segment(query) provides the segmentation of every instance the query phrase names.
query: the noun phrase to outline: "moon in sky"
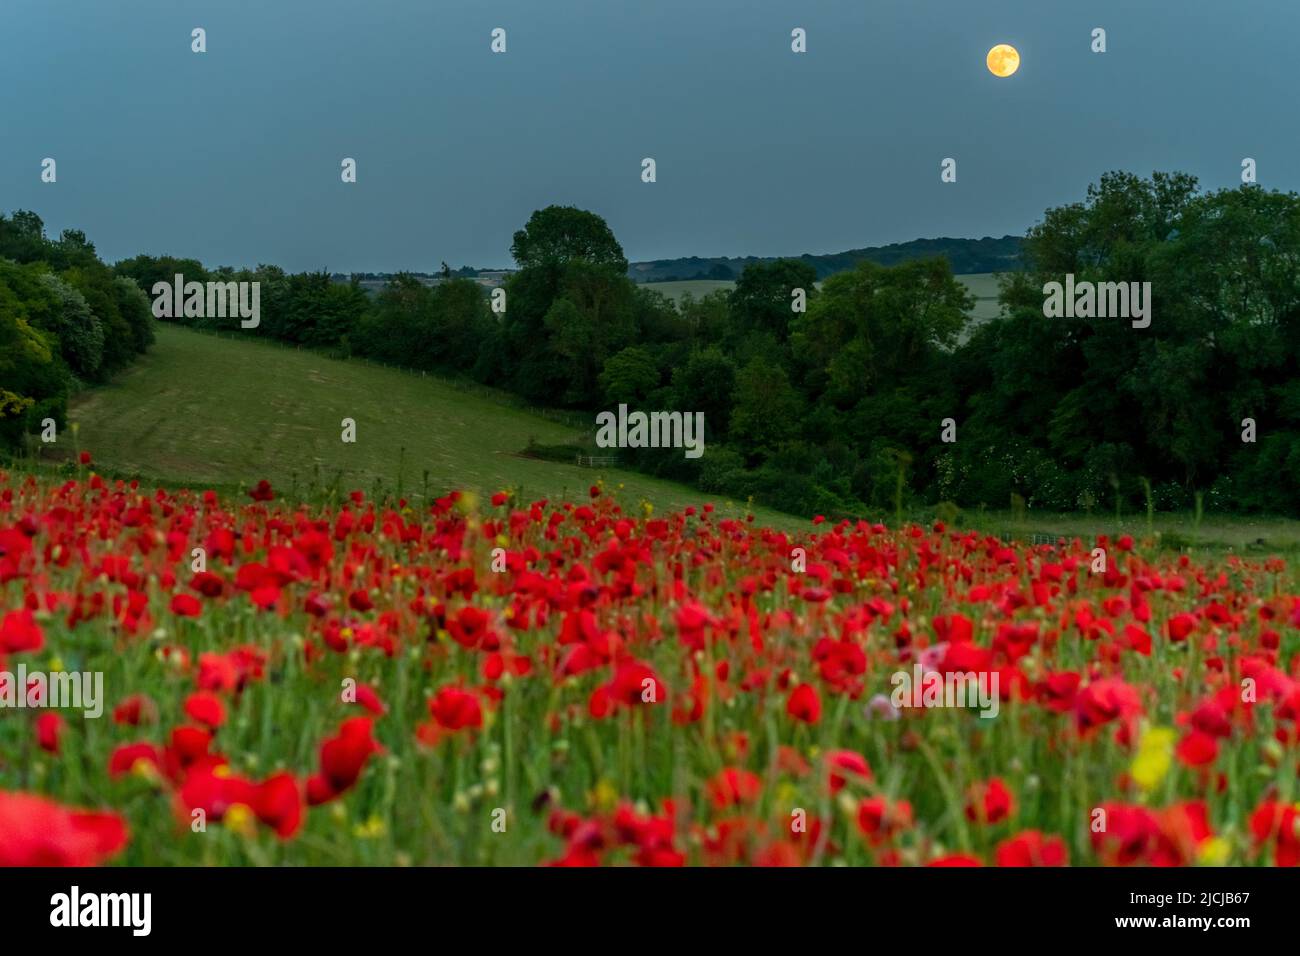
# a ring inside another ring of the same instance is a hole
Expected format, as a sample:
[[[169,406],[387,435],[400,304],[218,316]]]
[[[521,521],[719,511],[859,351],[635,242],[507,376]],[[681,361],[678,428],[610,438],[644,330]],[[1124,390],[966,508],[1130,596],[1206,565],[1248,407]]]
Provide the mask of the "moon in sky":
[[[996,76],[1005,78],[1010,76],[1018,70],[1020,63],[1020,56],[1017,50],[1008,44],[998,44],[991,48],[987,55],[986,61],[989,71]]]

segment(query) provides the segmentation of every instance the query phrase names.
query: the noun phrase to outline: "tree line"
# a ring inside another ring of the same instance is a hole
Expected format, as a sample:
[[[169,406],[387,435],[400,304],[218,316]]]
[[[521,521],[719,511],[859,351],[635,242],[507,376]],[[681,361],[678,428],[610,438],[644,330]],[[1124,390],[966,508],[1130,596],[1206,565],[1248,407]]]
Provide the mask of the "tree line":
[[[43,423],[52,420],[58,430],[65,426],[68,397],[85,385],[104,383],[147,349],[154,339],[149,299],[135,282],[119,274],[100,259],[82,230],[65,229],[57,240],[47,238],[42,220],[35,213],[19,210],[10,217],[0,216],[0,448],[18,448],[25,435],[44,431]]]
[[[828,254],[804,254],[793,258],[812,266],[819,279],[855,267],[860,261],[869,260],[881,265],[896,265],[913,259],[942,257],[948,260],[955,274],[995,273],[1019,268],[1021,237],[1005,236],[1000,238],[962,239],[948,238],[922,239],[876,247],[869,247]],[[775,257],[706,257],[690,257],[654,260],[634,263],[628,273],[639,282],[694,280],[734,280],[750,266],[775,261]]]
[[[705,413],[706,453],[697,460],[670,449],[623,449],[619,457],[632,467],[721,495],[807,514],[862,515],[942,502],[999,509],[1015,502],[1051,512],[1144,507],[1300,514],[1300,197],[1252,186],[1204,192],[1190,175],[1157,173],[1148,178],[1108,172],[1079,201],[1048,210],[1020,244],[1021,269],[1001,276],[1001,315],[979,324],[968,317],[974,302],[942,257],[885,266],[866,261],[821,281],[806,261],[780,260],[749,265],[731,290],[673,301],[629,279],[623,249],[600,216],[568,206],[539,209],[514,237],[504,312],[494,312],[482,286],[449,273],[434,287],[402,275],[373,297],[324,273],[287,274],[274,267],[206,270],[198,261],[141,255],[117,264],[117,273],[146,289],[181,272],[187,280],[262,281],[263,320],[251,334],[476,380],[542,405],[592,412],[617,407]],[[1153,322],[1136,329],[1123,318],[1048,318],[1044,313],[1044,286],[1069,274],[1079,282],[1151,282]],[[568,446],[532,452],[570,458]],[[185,324],[231,324],[225,320],[187,318]],[[70,371],[77,348],[59,348]]]

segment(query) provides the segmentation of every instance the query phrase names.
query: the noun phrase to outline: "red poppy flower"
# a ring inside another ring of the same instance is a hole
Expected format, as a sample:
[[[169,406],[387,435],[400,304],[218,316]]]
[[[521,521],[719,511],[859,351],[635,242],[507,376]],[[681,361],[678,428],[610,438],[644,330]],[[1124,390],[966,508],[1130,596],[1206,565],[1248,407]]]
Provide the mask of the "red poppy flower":
[[[1167,631],[1170,639],[1176,642],[1185,640],[1197,626],[1197,618],[1192,614],[1184,612],[1175,615],[1168,620]]]
[[[182,777],[185,772],[197,765],[206,765],[212,763],[210,749],[212,738],[211,734],[206,728],[186,725],[175,728],[171,733],[169,745],[163,750],[163,763],[168,776],[174,779]]]
[[[815,724],[819,721],[821,714],[821,701],[815,688],[808,684],[801,684],[794,689],[787,700],[787,712],[793,719],[809,724]]]
[[[206,597],[212,598],[220,596],[224,589],[224,582],[222,578],[210,572],[204,571],[195,574],[189,583],[190,588],[202,594]]]
[[[969,821],[995,825],[1014,813],[1015,805],[1014,797],[1000,778],[992,778],[988,782],[974,785],[971,789],[965,807],[965,815]]]
[[[214,731],[224,724],[226,717],[225,706],[220,697],[210,691],[198,691],[188,697],[184,705],[184,711],[192,720],[204,725]]]
[[[658,703],[667,698],[667,690],[652,668],[640,661],[630,660],[620,663],[608,688],[611,697],[619,703],[628,706]]]
[[[872,771],[866,759],[856,751],[841,750],[831,752],[826,756],[829,767],[829,785],[832,794],[838,793],[849,781],[863,782],[872,780]]]
[[[114,709],[113,716],[114,723],[136,726],[143,722],[150,722],[156,719],[156,708],[151,699],[144,695],[136,694],[123,699]]]
[[[127,844],[128,834],[125,822],[117,814],[92,812],[70,809],[34,795],[0,791],[0,866],[62,866],[81,867],[98,865],[119,852]]]
[[[133,771],[139,762],[157,768],[161,767],[163,759],[159,748],[152,744],[142,743],[128,744],[117,747],[110,756],[108,771],[110,777],[118,777]]]
[[[173,596],[170,605],[170,609],[173,614],[184,617],[196,617],[201,613],[202,607],[199,601],[191,595],[186,593],[180,593]]]
[[[1250,818],[1249,827],[1256,845],[1262,847],[1271,843],[1274,850],[1274,865],[1281,867],[1300,866],[1300,812],[1294,806],[1266,799],[1257,808]]]
[[[60,743],[65,724],[63,717],[56,712],[47,712],[40,715],[36,721],[36,735],[38,744],[43,750],[56,755],[60,752]]]
[[[296,834],[301,825],[304,812],[303,795],[296,779],[286,771],[270,776],[257,787],[254,795],[252,807],[261,822],[274,830],[281,839],[288,839]]]
[[[1143,807],[1112,803],[1102,805],[1104,826],[1093,830],[1090,835],[1094,848],[1104,864],[1115,866],[1143,865],[1150,866],[1180,866],[1195,862],[1200,844],[1212,836],[1205,803],[1199,801],[1189,801],[1156,811]]]
[[[1176,749],[1176,754],[1179,760],[1190,767],[1200,767],[1213,763],[1218,754],[1218,743],[1214,737],[1199,730],[1193,730],[1181,739]]]
[[[1062,837],[1054,835],[1046,836],[1037,830],[1027,830],[999,843],[995,851],[995,862],[998,867],[1060,867],[1068,864],[1068,852]]]
[[[386,708],[377,691],[368,684],[357,684],[355,695],[355,703],[361,706],[374,715],[381,716],[386,712]]]
[[[336,736],[328,739],[322,744],[320,752],[320,773],[308,780],[308,798],[311,805],[322,803],[339,795],[354,785],[370,756],[383,750],[372,737],[373,719],[368,717],[353,717],[343,721]]]
[[[466,728],[480,728],[482,724],[482,710],[478,697],[471,692],[456,688],[448,687],[441,689],[429,703],[430,713],[440,726],[449,730],[456,731]]]
[[[489,650],[496,650],[499,642],[490,629],[491,618],[489,613],[471,605],[462,608],[447,623],[447,631],[458,644],[467,649],[474,649],[482,646]]]
[[[182,822],[189,823],[194,819],[193,811],[203,810],[206,822],[221,822],[232,807],[242,805],[251,809],[256,799],[256,788],[252,781],[209,765],[197,766],[186,775],[177,795],[177,812]]]
[[[7,612],[0,621],[0,653],[34,652],[41,650],[44,644],[43,632],[35,620],[31,610],[25,608]]]
[[[1090,683],[1079,691],[1075,699],[1076,720],[1079,731],[1085,734],[1115,719],[1128,725],[1143,713],[1140,696],[1133,687],[1116,678],[1108,678]]]
[[[911,827],[913,823],[913,813],[910,801],[890,801],[883,797],[871,797],[861,800],[858,807],[857,822],[859,830],[874,843],[889,839],[898,833]]]
[[[762,782],[758,775],[750,771],[736,768],[724,768],[706,783],[706,791],[708,798],[716,809],[721,810],[756,800],[762,791]]]

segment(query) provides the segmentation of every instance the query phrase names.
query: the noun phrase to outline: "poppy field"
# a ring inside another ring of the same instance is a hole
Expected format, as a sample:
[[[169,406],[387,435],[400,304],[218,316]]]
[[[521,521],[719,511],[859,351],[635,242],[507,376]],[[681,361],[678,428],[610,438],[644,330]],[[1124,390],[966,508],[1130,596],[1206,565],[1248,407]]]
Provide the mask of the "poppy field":
[[[720,515],[707,503],[666,514],[625,507],[598,484],[581,503],[451,493],[426,505],[353,493],[331,503],[293,503],[263,481],[241,499],[104,480],[86,457],[65,480],[0,471],[0,865],[136,865],[1280,865],[1300,864],[1300,587],[1284,559],[1182,554],[1127,537],[1028,545],[961,528],[816,521],[794,534]],[[971,675],[996,692],[996,707],[898,691],[902,677]],[[102,678],[102,713],[51,705],[60,674]]]

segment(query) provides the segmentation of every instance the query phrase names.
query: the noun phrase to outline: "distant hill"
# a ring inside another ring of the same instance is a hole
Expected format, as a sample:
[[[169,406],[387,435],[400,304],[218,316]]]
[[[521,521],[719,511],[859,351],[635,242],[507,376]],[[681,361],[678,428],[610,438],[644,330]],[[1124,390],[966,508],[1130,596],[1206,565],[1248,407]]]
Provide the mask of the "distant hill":
[[[774,261],[779,258],[792,258],[807,262],[815,268],[819,279],[850,269],[860,261],[867,260],[883,265],[893,265],[912,260],[940,256],[947,257],[955,275],[1012,271],[1020,268],[1021,237],[1005,236],[1001,238],[963,239],[951,238],[921,239],[878,247],[871,247],[821,255],[807,254],[783,257],[688,257],[631,263],[628,272],[630,277],[640,282],[699,280],[734,280],[752,263]]]

